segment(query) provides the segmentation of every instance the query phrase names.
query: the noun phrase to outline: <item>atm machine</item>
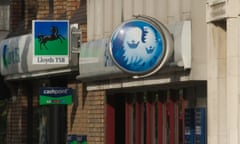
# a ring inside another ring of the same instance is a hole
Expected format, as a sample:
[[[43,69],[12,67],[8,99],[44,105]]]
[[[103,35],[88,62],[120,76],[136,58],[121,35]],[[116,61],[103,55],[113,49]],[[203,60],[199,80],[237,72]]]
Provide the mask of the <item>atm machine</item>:
[[[184,121],[185,125],[184,130],[184,144],[206,144],[206,108],[187,108],[186,110],[185,108]]]
[[[194,117],[195,119],[194,112],[194,108],[187,108],[186,110],[185,108],[184,118],[185,116],[184,121],[185,126],[184,129],[184,144],[194,144],[194,128],[195,124],[194,121],[195,123]]]
[[[196,108],[195,111],[195,144],[206,144],[206,109],[204,108]]]

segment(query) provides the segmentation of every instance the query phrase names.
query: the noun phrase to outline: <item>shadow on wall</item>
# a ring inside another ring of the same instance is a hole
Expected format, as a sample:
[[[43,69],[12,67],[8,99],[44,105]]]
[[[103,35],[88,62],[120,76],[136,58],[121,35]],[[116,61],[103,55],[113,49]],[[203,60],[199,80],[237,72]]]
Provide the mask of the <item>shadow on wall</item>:
[[[86,0],[81,0],[80,3],[79,8],[76,9],[73,13],[70,19],[70,23],[77,23],[81,25],[82,24],[86,24],[87,22],[87,11]]]
[[[72,130],[73,126],[77,113],[79,106],[79,99],[81,98],[82,103],[81,108],[83,110],[85,106],[87,94],[88,93],[84,90],[86,90],[86,87],[83,85],[82,84],[81,90],[78,89],[78,87],[77,85],[75,90],[74,88],[72,92],[73,99],[73,103],[72,108],[70,120],[71,122],[70,124]],[[83,91],[82,92],[82,94],[79,94],[80,91]]]
[[[71,120],[70,118],[71,122],[70,125],[71,123],[71,130],[73,128],[73,124],[75,119],[78,107],[78,100],[77,89],[74,89],[72,90],[73,102],[71,114]]]

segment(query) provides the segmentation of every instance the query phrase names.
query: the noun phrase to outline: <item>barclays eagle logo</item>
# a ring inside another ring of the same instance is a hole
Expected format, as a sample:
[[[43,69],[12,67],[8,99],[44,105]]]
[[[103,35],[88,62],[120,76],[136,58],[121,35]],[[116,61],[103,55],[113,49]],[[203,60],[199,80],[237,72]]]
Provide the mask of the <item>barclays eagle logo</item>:
[[[125,71],[132,73],[145,73],[153,70],[159,63],[163,57],[164,53],[164,48],[163,44],[164,44],[162,35],[159,30],[149,23],[145,21],[141,20],[134,20],[121,24],[112,35],[111,42],[110,53],[114,61],[119,67]]]

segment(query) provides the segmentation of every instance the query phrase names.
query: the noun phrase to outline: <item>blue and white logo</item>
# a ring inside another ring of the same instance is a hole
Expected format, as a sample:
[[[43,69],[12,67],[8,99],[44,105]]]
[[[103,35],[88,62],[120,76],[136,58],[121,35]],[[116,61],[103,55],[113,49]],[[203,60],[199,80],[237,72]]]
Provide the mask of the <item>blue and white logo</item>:
[[[157,28],[152,24],[144,20],[138,19],[134,19],[136,20],[131,20],[124,23],[119,26],[112,35],[109,50],[113,60],[119,68],[126,72],[139,75],[148,73],[154,70],[161,62],[165,54],[165,44],[163,35],[158,27]]]

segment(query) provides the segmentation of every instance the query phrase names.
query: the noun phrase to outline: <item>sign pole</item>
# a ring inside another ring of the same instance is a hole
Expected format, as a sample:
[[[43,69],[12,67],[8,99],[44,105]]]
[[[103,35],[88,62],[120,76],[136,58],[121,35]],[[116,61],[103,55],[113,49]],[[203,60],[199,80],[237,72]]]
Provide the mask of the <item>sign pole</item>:
[[[50,137],[50,143],[53,144],[61,144],[60,140],[59,142],[60,138],[60,134],[59,121],[58,117],[59,119],[59,106],[57,105],[51,105],[50,108],[50,135],[49,133]]]

